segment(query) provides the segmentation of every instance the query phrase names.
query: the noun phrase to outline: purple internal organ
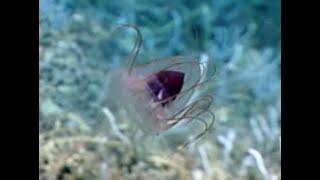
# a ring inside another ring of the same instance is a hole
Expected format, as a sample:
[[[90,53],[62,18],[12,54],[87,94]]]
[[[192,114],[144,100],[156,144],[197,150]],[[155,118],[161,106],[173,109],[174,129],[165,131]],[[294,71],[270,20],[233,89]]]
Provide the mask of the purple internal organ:
[[[180,92],[183,86],[184,82],[184,73],[177,71],[166,70],[162,70],[162,71],[157,72],[152,78],[148,80],[147,84],[149,89],[150,94],[154,102],[160,102],[163,107],[170,104],[170,103],[176,99],[176,95]]]

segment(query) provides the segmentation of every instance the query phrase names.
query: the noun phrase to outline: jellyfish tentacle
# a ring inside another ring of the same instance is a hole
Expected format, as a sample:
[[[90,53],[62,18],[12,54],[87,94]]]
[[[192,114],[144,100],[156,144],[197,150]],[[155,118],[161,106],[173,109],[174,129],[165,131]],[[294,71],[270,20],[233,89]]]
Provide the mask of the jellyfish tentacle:
[[[209,103],[205,105],[204,106],[203,108],[200,103],[200,100],[196,101],[198,102],[194,102],[193,106],[187,111],[186,111],[182,117],[187,118],[185,119],[190,119],[194,118],[203,117],[205,113],[211,112],[210,111],[211,102],[210,100],[208,101]],[[188,124],[192,121],[188,121],[186,123]],[[206,100],[204,97],[202,100]],[[200,106],[198,108],[197,105]],[[200,104],[201,105],[199,105],[197,104]]]
[[[183,143],[180,147],[180,148],[184,148],[190,144],[191,143],[197,140],[203,136],[213,125],[215,121],[215,117],[213,112],[209,110],[205,111],[211,116],[211,120],[208,126],[207,122],[202,118],[196,117],[192,118],[192,120],[198,120],[198,122],[200,122],[204,125],[204,129],[198,134],[192,138]]]
[[[214,113],[210,110],[211,102],[212,104],[213,98],[209,95],[206,96],[192,103],[187,110],[187,112],[186,110],[181,118],[181,119],[185,119],[187,121],[186,123],[188,124],[194,121],[195,120],[197,120],[197,122],[201,122],[204,126],[204,129],[198,134],[191,139],[187,140],[186,142],[182,144],[182,148],[187,146],[187,145],[203,136],[209,129],[211,129],[215,121],[215,117]],[[207,116],[204,115],[210,116],[208,117],[209,121],[209,122],[203,119]],[[201,104],[201,102],[207,102],[207,104]]]
[[[197,121],[202,123],[204,126],[203,130],[198,134],[197,135],[192,137],[184,142],[178,147],[181,148],[181,149],[186,147],[187,146],[191,143],[197,140],[203,136],[207,131],[208,130],[208,126],[206,122],[202,118],[196,117],[189,117],[193,120],[197,120]]]
[[[190,118],[190,117],[197,117],[209,110],[209,108],[211,105],[212,101],[212,97],[208,95],[190,104],[179,110],[179,111],[172,115],[172,117],[168,119],[166,119],[168,128],[169,128],[175,125],[181,121],[182,120]],[[201,101],[207,101],[207,103],[208,104],[202,105],[206,107],[201,107]],[[194,109],[195,110],[198,110],[196,109],[201,110],[195,114],[193,114],[192,113]],[[191,121],[187,121],[188,124]],[[197,105],[199,106],[197,109]],[[192,116],[190,115],[192,114]]]
[[[137,56],[141,47],[142,41],[142,36],[141,32],[137,26],[130,24],[118,24],[116,27],[116,28],[125,27],[131,28],[136,31],[137,35],[134,46],[131,51],[130,55],[127,60],[128,66],[128,71],[130,75],[134,66]]]
[[[213,100],[211,96],[209,95],[205,96],[204,97],[199,99],[196,101],[195,101],[188,105],[184,108],[179,111],[179,114],[183,112],[183,114],[181,116],[183,117],[187,115],[192,113],[192,109],[193,110],[197,108],[195,107],[201,103],[201,101],[203,101],[207,100],[208,104],[207,104],[206,108],[209,108]],[[201,112],[198,112],[197,115],[201,114]]]

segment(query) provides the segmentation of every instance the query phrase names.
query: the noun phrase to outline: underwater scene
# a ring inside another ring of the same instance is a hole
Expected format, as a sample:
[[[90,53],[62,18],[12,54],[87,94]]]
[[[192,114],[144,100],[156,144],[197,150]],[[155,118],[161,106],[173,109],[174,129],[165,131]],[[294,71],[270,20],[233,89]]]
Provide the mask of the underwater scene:
[[[281,180],[281,0],[169,0],[39,0],[39,180],[218,180]]]

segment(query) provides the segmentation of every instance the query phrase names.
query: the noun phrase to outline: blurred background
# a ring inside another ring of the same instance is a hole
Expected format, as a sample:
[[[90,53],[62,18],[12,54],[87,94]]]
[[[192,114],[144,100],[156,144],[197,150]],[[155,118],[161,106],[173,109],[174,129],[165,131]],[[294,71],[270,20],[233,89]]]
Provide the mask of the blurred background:
[[[238,179],[251,179],[274,180],[281,179],[281,115],[281,49],[281,41],[280,0],[205,0],[201,1],[183,0],[166,1],[160,0],[119,0],[115,1],[99,0],[39,0],[39,82],[40,86],[39,105],[39,179],[165,179],[215,179],[219,180]],[[142,33],[143,41],[138,62],[148,62],[149,59],[176,55],[198,55],[207,56],[217,71],[209,85],[213,88],[210,92],[214,99],[212,110],[215,114],[216,121],[212,129],[195,146],[179,151],[170,149],[159,152],[149,152],[149,148],[133,141],[138,134],[127,121],[131,119],[121,106],[114,106],[106,100],[107,82],[110,71],[121,66],[133,47],[136,36],[135,31],[122,29],[117,33],[110,34],[110,27],[120,23],[128,23],[137,25]]]

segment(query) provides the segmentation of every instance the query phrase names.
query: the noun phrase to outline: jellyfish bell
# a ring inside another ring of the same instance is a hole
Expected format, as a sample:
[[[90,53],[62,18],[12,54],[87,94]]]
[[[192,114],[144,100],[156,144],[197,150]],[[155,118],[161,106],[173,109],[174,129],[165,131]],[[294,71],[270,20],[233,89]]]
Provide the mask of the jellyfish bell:
[[[122,102],[126,102],[126,106],[133,110],[135,116],[139,116],[138,121],[144,130],[151,132],[160,132],[170,127],[166,122],[171,119],[179,118],[178,114],[177,114],[183,105],[186,105],[188,100],[190,99],[198,84],[200,79],[199,67],[197,66],[197,62],[189,60],[183,57],[173,57],[169,58],[155,60],[150,63],[139,66],[133,67],[131,72],[129,73],[128,69],[123,69],[115,74],[112,81],[117,88],[122,97]],[[139,117],[145,115],[145,117]]]
[[[209,110],[212,100],[209,96],[196,100],[192,100],[197,88],[204,83],[203,78],[203,68],[198,60],[188,57],[178,56],[152,60],[147,63],[138,65],[135,62],[141,43],[142,38],[139,29],[131,25],[124,25],[135,29],[138,35],[135,45],[127,61],[127,64],[119,69],[114,71],[111,76],[111,82],[110,86],[113,92],[117,92],[115,99],[122,106],[126,109],[129,116],[128,118],[144,132],[148,134],[163,134],[163,137],[172,134],[177,137],[177,133],[182,131],[187,132],[192,131],[198,125],[202,125],[202,130],[194,136],[194,139],[199,137],[210,128],[213,122],[213,117]],[[190,126],[191,130],[186,130],[186,125],[193,124],[192,120],[196,120],[198,124]],[[179,144],[187,144],[189,138],[187,137],[178,141],[185,142]],[[210,115],[204,119],[212,119],[209,123],[201,118],[209,113]],[[187,136],[185,132],[183,136]]]

